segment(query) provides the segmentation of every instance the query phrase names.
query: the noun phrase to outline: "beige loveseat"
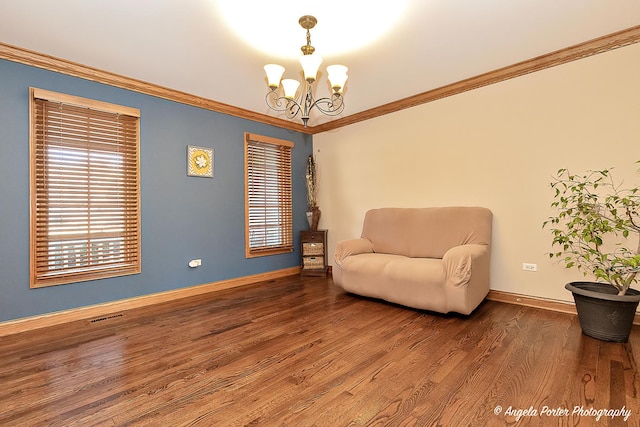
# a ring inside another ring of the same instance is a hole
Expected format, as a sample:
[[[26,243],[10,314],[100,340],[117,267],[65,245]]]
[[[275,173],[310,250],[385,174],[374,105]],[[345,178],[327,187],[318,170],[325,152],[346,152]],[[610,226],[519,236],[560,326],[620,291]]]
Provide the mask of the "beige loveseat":
[[[369,210],[366,214],[361,238],[341,241],[337,244],[332,271],[334,283],[350,293],[377,298],[415,308],[435,311],[443,313],[454,312],[469,314],[479,305],[489,292],[490,248],[492,228],[492,214],[489,209],[478,207],[435,207],[431,208],[385,208]]]

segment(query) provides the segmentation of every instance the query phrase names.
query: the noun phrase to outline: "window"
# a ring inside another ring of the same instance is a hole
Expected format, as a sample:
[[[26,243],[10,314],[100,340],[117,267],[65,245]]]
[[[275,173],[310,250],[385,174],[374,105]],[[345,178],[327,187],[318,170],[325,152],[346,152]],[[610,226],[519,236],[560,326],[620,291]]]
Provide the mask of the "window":
[[[140,269],[139,130],[140,110],[32,88],[30,124],[31,176],[31,287],[34,288],[139,273]]]
[[[289,252],[293,252],[292,199],[291,170],[291,151],[294,145],[292,142],[251,134],[245,132],[245,179],[246,193],[245,197],[246,239],[245,247],[246,257],[252,257]]]

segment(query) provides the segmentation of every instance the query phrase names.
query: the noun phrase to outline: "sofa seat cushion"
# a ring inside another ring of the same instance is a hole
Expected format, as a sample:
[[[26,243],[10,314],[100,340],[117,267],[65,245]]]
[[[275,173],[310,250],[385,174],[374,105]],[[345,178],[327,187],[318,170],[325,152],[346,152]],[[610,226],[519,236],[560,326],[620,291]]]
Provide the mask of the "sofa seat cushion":
[[[365,296],[377,298],[417,308],[447,311],[445,286],[446,282],[444,263],[441,259],[433,258],[412,258],[400,255],[375,253],[366,253],[347,257],[341,264],[342,286],[346,291]]]

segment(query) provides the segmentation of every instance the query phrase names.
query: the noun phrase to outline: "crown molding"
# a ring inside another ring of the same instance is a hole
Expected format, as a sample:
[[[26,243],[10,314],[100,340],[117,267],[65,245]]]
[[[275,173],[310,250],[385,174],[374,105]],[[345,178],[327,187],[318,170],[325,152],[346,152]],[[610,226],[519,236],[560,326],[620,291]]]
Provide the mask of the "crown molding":
[[[0,58],[19,63],[97,82],[184,104],[198,107],[216,112],[304,133],[310,133],[310,129],[291,121],[266,115],[176,90],[113,73],[33,51],[0,42]]]
[[[595,39],[511,65],[467,79],[396,101],[319,125],[312,128],[313,134],[334,130],[345,126],[427,103],[472,90],[570,62],[588,57],[640,42],[640,25]]]
[[[0,58],[113,86],[237,117],[307,134],[316,134],[333,130],[356,123],[427,103],[517,77],[609,51],[640,42],[640,25],[505,67],[454,83],[322,124],[306,128],[301,124],[244,109],[194,95],[62,59],[6,44],[0,42]]]

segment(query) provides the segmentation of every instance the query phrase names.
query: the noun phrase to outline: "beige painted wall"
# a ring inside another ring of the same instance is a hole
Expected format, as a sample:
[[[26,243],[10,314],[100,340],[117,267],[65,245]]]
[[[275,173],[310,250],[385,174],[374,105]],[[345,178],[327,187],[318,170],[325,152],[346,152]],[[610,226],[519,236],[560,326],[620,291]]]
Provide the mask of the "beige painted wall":
[[[329,256],[331,265],[336,243],[340,240],[360,236],[363,215],[368,209],[383,206],[416,207],[455,205],[474,205],[489,207],[494,213],[491,289],[569,301],[572,296],[562,287],[566,281],[583,279],[582,274],[568,271],[547,258],[551,234],[540,226],[550,213],[551,191],[548,186],[552,174],[563,166],[576,171],[614,166],[617,174],[637,186],[640,176],[635,160],[640,160],[640,43],[553,68],[314,136],[314,151],[317,158],[319,179],[319,202],[322,212],[320,227],[329,229]],[[522,262],[537,263],[538,272],[522,271]]]

